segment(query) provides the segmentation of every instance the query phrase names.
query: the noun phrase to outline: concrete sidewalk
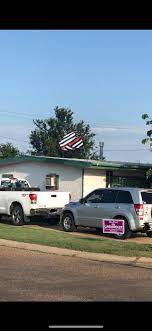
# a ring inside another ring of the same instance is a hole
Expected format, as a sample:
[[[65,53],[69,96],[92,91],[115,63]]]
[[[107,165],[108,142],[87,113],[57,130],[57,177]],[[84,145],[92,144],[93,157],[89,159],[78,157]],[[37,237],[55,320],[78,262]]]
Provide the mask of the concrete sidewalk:
[[[130,257],[107,254],[97,253],[85,252],[74,250],[66,249],[35,244],[20,242],[9,240],[0,239],[0,246],[10,247],[15,248],[33,251],[45,253],[50,254],[54,254],[64,256],[68,256],[77,257],[90,260],[104,262],[108,262],[126,265],[143,267],[146,268],[152,268],[152,258],[140,257]]]

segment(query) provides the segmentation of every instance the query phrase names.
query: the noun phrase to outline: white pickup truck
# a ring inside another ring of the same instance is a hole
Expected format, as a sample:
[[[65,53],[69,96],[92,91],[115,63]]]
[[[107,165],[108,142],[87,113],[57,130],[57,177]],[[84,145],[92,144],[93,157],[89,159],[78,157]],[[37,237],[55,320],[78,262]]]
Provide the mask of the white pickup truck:
[[[44,216],[59,215],[63,208],[65,204],[69,203],[70,199],[70,192],[47,191],[41,192],[39,188],[32,188],[28,182],[24,179],[10,178],[6,178],[0,181],[0,217],[4,215],[9,215],[13,224],[18,226],[30,222],[31,217],[37,215]]]

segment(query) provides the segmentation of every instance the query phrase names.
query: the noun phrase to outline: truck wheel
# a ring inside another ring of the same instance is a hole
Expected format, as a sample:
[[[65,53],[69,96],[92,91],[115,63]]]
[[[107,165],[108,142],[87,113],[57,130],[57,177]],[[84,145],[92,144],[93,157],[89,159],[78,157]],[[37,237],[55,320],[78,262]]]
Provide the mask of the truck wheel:
[[[113,219],[120,219],[124,220],[124,224],[125,228],[124,234],[114,234],[113,237],[117,239],[122,240],[130,238],[132,233],[130,229],[129,230],[129,226],[127,220],[123,217],[119,216],[121,217],[116,217]]]
[[[73,213],[66,212],[63,214],[62,221],[62,227],[64,231],[68,232],[72,232],[76,230],[76,228],[73,215],[71,214]]]
[[[14,225],[19,226],[24,224],[24,214],[22,208],[18,205],[14,205],[11,210],[11,220]]]
[[[152,237],[152,231],[147,231],[146,233],[148,237]]]
[[[24,222],[25,224],[29,224],[31,222],[31,218],[24,215]]]

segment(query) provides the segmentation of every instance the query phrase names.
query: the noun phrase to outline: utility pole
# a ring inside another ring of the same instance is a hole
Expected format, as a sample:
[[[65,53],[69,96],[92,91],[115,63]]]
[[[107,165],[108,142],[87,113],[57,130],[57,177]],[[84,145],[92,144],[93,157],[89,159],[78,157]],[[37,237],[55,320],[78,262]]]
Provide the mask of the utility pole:
[[[100,160],[103,160],[103,152],[104,142],[99,142],[100,152],[99,156]]]

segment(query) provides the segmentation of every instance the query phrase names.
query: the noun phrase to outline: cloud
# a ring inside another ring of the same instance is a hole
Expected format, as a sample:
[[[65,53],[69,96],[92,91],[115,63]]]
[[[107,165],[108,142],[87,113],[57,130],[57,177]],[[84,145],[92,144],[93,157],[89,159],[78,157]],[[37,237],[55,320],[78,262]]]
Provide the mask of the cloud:
[[[136,127],[132,125],[123,126],[119,125],[102,125],[95,127],[90,128],[96,135],[96,145],[99,152],[99,141],[104,141],[104,146],[103,153],[107,160],[115,161],[142,162],[152,162],[152,154],[149,149],[149,145],[144,145],[140,142],[145,135],[145,128],[141,126]]]
[[[13,144],[13,146],[15,146],[24,151],[29,148],[29,135],[32,129],[33,129],[32,125],[19,124],[15,125],[14,124],[10,125],[11,124],[6,125],[0,125],[0,143],[6,143],[8,142]]]
[[[97,134],[99,134],[105,132],[116,132],[121,131],[121,133],[142,133],[143,135],[144,131],[144,128],[142,127],[137,127],[129,126],[131,127],[115,126],[104,126],[104,125],[100,127],[92,127],[92,131]]]

